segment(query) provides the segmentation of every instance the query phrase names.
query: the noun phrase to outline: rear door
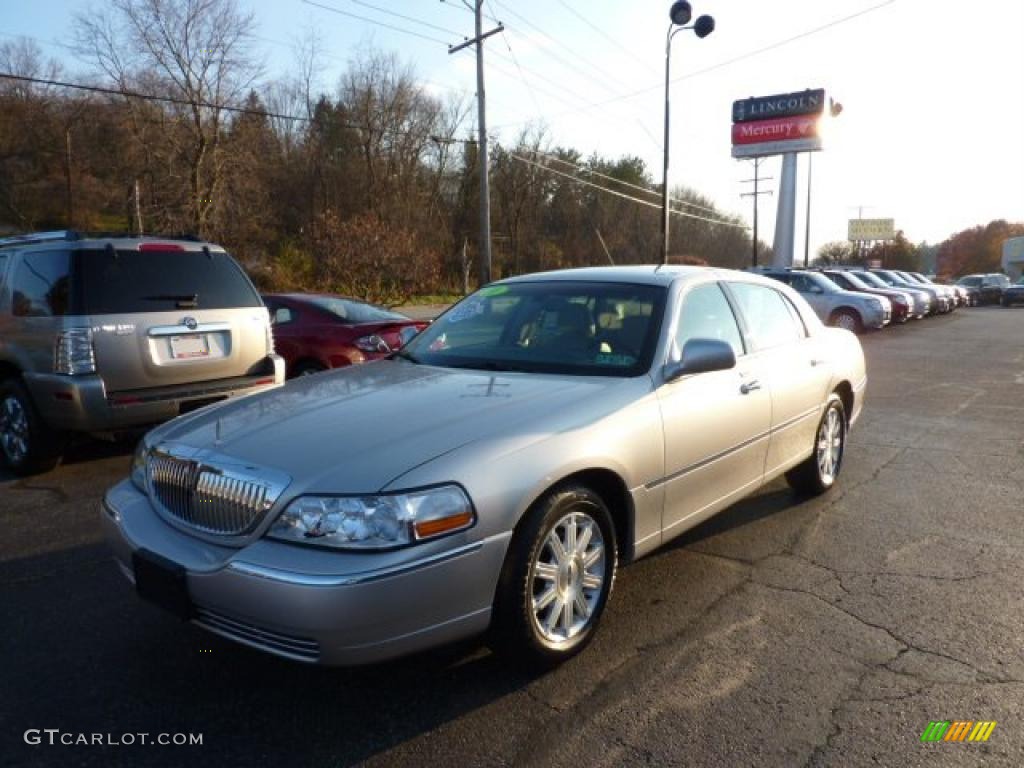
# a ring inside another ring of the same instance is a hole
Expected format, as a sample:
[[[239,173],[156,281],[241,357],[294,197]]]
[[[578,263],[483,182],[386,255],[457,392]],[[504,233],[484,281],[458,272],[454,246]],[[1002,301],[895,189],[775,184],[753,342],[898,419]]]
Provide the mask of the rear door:
[[[223,251],[150,243],[140,246],[76,251],[76,272],[80,303],[92,326],[97,369],[109,393],[168,386],[253,375],[267,354],[268,315],[256,291],[237,263]]]
[[[758,376],[771,392],[771,435],[765,462],[765,478],[770,477],[795,464],[809,453],[813,445],[818,421],[831,379],[831,367],[828,360],[829,351],[819,338],[809,335],[799,313],[788,297],[773,288],[756,284],[735,282],[727,284],[742,314],[747,342],[753,351],[752,362]]]

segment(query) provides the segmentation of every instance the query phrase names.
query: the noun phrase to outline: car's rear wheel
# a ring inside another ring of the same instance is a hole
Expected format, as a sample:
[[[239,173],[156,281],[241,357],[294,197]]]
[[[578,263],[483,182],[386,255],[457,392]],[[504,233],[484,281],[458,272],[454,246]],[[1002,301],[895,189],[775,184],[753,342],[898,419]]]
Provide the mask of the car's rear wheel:
[[[831,321],[831,325],[859,334],[864,329],[860,318],[856,312],[846,309],[841,309],[832,314]]]
[[[17,379],[8,379],[0,382],[0,453],[7,467],[17,475],[27,475],[52,469],[59,462],[64,445],[63,436],[48,427],[39,415],[25,387]]]
[[[847,435],[847,425],[845,409],[841,400],[834,392],[829,398],[815,434],[815,440],[812,455],[787,473],[785,478],[793,490],[804,495],[819,495],[828,491],[835,485],[841,470]]]
[[[617,565],[617,545],[610,513],[602,498],[584,485],[567,485],[554,490],[534,505],[513,537],[496,594],[490,641],[497,650],[532,664],[548,665],[564,661],[580,651],[592,638],[611,592]]]

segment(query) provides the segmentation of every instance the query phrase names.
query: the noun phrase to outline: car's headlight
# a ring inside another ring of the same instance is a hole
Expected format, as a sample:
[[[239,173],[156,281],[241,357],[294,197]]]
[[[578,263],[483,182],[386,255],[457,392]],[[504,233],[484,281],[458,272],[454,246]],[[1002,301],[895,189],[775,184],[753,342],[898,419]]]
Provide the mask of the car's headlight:
[[[469,528],[476,520],[471,502],[459,486],[447,485],[439,487],[393,494],[361,496],[302,496],[291,502],[272,525],[267,536],[284,541],[349,549],[376,549],[402,546]]]
[[[130,478],[134,486],[143,493],[148,493],[146,478],[146,460],[148,453],[148,447],[144,438],[139,442],[134,452],[131,463],[130,472]]]

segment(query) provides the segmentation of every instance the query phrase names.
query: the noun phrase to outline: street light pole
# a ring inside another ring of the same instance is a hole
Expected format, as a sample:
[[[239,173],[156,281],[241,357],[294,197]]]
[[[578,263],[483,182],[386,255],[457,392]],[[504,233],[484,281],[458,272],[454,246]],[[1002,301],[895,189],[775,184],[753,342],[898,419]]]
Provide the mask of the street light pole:
[[[688,0],[675,0],[670,9],[670,22],[666,39],[665,70],[664,136],[663,159],[662,220],[662,233],[661,264],[668,264],[670,230],[669,183],[668,177],[670,158],[670,94],[671,72],[671,43],[675,33],[685,29],[693,29],[698,38],[703,38],[711,34],[715,27],[714,19],[707,15],[700,16],[692,26],[687,26],[692,16],[692,8]]]
[[[665,63],[665,87],[664,120],[663,173],[662,206],[662,243],[661,264],[668,264],[670,223],[668,178],[670,158],[670,79],[671,43],[675,30],[674,25],[670,25],[667,36]]]

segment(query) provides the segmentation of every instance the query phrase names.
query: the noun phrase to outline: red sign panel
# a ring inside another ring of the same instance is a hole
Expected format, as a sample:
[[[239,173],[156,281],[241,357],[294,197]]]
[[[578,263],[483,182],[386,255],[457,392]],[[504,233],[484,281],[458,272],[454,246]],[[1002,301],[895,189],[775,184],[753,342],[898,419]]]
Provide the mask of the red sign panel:
[[[737,123],[732,126],[732,145],[745,145],[814,139],[818,137],[817,130],[818,115],[799,115],[787,117],[741,123]]]

